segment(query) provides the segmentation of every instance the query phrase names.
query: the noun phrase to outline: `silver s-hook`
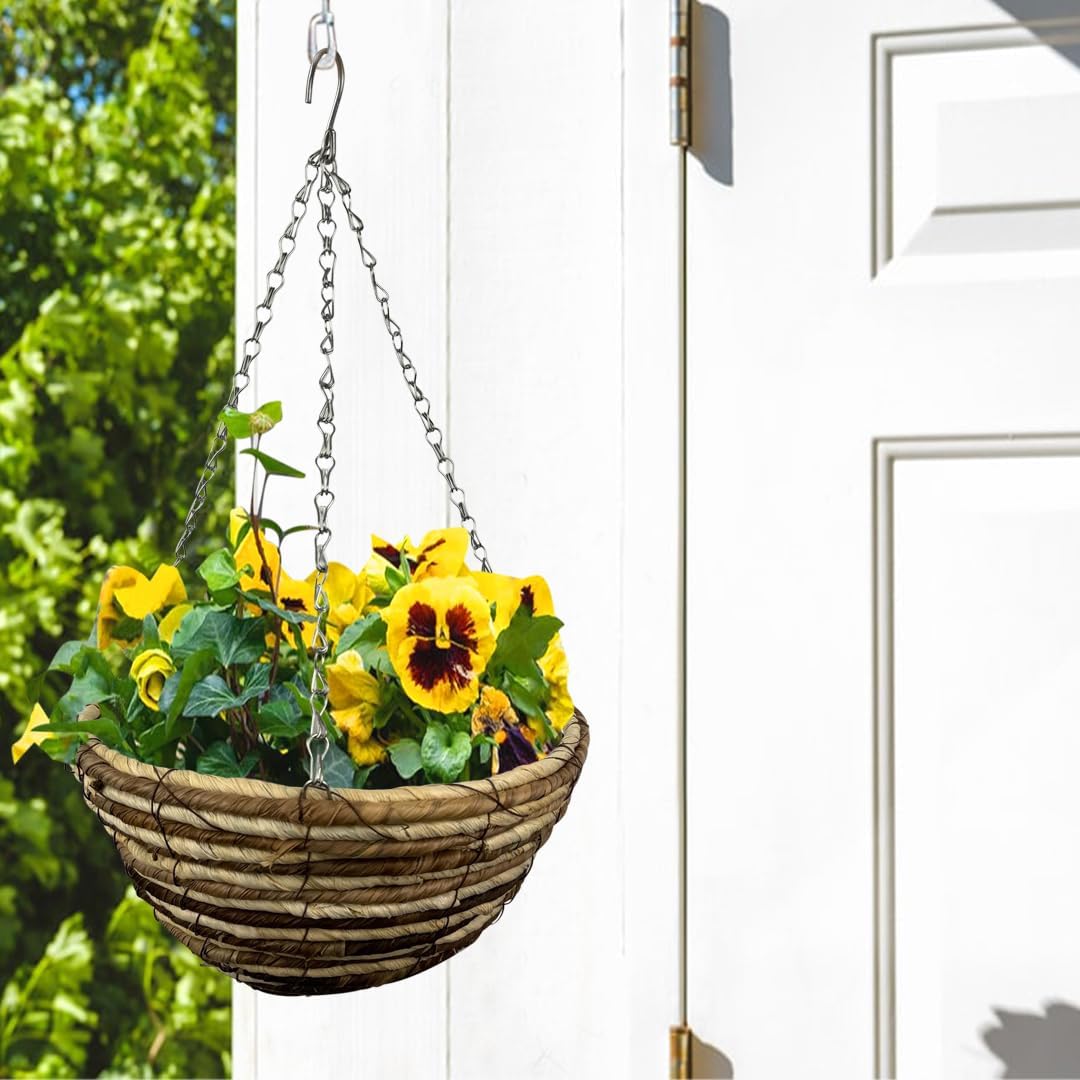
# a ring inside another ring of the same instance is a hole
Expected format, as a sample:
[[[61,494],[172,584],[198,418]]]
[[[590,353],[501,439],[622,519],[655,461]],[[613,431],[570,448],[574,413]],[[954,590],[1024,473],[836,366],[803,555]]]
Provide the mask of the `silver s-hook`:
[[[323,150],[325,158],[331,159],[335,156],[336,148],[336,136],[334,130],[336,118],[343,94],[345,73],[344,66],[340,53],[335,50],[333,60],[337,70],[337,89],[331,113],[324,133]],[[315,74],[320,66],[320,61],[329,53],[329,49],[324,48],[318,50],[312,58],[306,83],[305,102],[310,104],[312,100],[313,85]]]

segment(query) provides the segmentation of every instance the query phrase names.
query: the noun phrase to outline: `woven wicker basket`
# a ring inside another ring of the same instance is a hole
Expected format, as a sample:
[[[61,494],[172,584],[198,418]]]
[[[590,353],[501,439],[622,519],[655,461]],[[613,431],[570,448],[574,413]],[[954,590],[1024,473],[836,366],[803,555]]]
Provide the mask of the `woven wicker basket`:
[[[482,781],[372,791],[289,787],[252,780],[224,779],[184,770],[170,770],[141,763],[93,739],[81,748],[74,766],[85,799],[110,834],[139,895],[153,906],[158,921],[202,960],[263,991],[286,995],[346,992],[399,980],[442,962],[475,940],[515,895],[540,848],[563,815],[586,756],[589,736],[585,719],[577,714],[567,726],[561,744],[543,759]]]

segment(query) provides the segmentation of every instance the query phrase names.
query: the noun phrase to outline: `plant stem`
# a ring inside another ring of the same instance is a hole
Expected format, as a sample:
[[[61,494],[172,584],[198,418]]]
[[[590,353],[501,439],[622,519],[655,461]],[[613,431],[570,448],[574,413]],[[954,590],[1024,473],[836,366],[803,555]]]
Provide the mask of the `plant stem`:
[[[255,502],[255,495],[258,467],[258,462],[257,458],[253,457],[252,481],[251,490],[249,514],[249,518],[253,519],[261,516],[261,500],[258,514],[256,513]],[[261,433],[252,439],[252,447],[256,452],[260,449],[261,441]],[[263,490],[265,494],[265,480]]]

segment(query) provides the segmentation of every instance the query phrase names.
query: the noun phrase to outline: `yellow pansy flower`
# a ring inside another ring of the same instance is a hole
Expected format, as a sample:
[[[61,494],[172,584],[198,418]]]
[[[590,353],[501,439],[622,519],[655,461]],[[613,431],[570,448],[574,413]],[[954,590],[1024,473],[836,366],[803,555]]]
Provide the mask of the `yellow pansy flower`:
[[[459,527],[429,531],[417,546],[413,546],[408,537],[396,546],[377,536],[372,537],[372,555],[361,572],[362,577],[374,593],[387,592],[385,574],[388,567],[400,570],[402,555],[407,558],[411,577],[415,582],[430,577],[454,577],[465,571],[465,560],[469,545],[468,531]]]
[[[260,529],[257,537],[254,528],[248,527],[238,545],[237,540],[241,530],[249,521],[248,513],[240,509],[235,509],[230,513],[229,532],[230,545],[234,546],[234,560],[240,573],[239,588],[243,591],[272,591],[281,570],[279,549],[266,536],[265,531]]]
[[[469,534],[462,526],[431,531],[425,535],[410,562],[410,572],[414,581],[421,581],[431,577],[455,577],[463,571],[469,546]]]
[[[336,643],[343,630],[357,620],[374,595],[365,578],[355,574],[347,567],[340,563],[330,562],[328,566],[326,590],[329,607],[327,627],[329,640]],[[314,589],[318,572],[313,572],[305,581]],[[312,637],[314,632],[312,623]]]
[[[31,716],[21,736],[12,746],[11,750],[13,763],[17,763],[32,746],[39,745],[51,737],[51,733],[37,730],[40,726],[49,723],[49,717],[39,703],[35,703]]]
[[[149,708],[155,711],[159,711],[159,701],[166,679],[175,672],[175,665],[168,653],[160,649],[147,649],[140,653],[132,662],[129,675],[135,682],[140,700]]]
[[[97,643],[100,650],[114,640],[113,629],[124,617],[139,620],[163,608],[180,603],[188,598],[177,568],[168,564],[158,567],[151,579],[134,569],[126,566],[113,566],[106,574],[100,591],[97,619]],[[121,644],[131,644],[129,640]]]
[[[486,734],[493,738],[491,769],[493,775],[503,772],[518,765],[536,761],[538,756],[531,729],[521,722],[509,699],[505,693],[489,686],[482,686],[480,700],[472,714],[471,727],[473,735]]]
[[[400,588],[383,614],[387,627],[387,647],[391,662],[409,698],[422,706],[446,713],[467,709],[476,700],[479,690],[479,680],[495,647],[488,604],[470,579],[463,577],[431,577]]]
[[[380,702],[378,682],[363,666],[362,658],[356,650],[347,650],[325,669],[328,686],[331,715],[336,725],[347,737],[348,752],[356,764],[363,766],[376,764],[386,757],[386,749],[373,735],[374,713]]]

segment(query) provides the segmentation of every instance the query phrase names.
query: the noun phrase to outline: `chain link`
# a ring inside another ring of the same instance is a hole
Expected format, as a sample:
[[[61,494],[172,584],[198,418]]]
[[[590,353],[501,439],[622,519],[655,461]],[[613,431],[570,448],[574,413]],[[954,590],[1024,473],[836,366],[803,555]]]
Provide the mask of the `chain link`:
[[[277,293],[283,288],[285,267],[296,245],[296,234],[305,215],[312,190],[320,175],[319,163],[323,152],[321,148],[309,157],[305,169],[305,182],[293,199],[291,219],[278,242],[279,255],[273,267],[266,275],[266,292],[261,302],[255,309],[255,327],[250,337],[244,342],[242,360],[234,375],[231,390],[223,408],[236,408],[240,395],[250,382],[250,368],[261,351],[261,335],[272,318],[272,306]],[[178,566],[185,560],[187,546],[196,528],[199,517],[207,501],[207,490],[215,475],[218,461],[230,442],[225,423],[220,422],[217,428],[214,442],[205,463],[175,551],[174,566]]]
[[[425,436],[436,457],[438,470],[447,483],[450,500],[458,510],[462,524],[469,532],[471,546],[484,571],[490,572],[491,568],[486,549],[479,536],[476,522],[467,508],[464,491],[456,482],[453,460],[447,455],[442,446],[443,434],[431,418],[431,402],[418,385],[416,368],[405,351],[402,330],[391,316],[388,293],[378,280],[375,271],[377,261],[373,253],[365,246],[363,238],[363,222],[353,210],[351,203],[351,186],[335,170],[332,175],[341,197],[342,205],[346,213],[349,226],[357,237],[363,264],[369,273],[375,298],[381,310],[384,322],[416,411],[425,430]]]
[[[334,274],[337,258],[332,246],[337,224],[333,219],[335,161],[331,149],[333,140],[324,142],[324,153],[318,197],[322,212],[317,228],[324,244],[318,258],[322,273],[321,297],[324,334],[319,348],[326,363],[318,382],[325,399],[317,423],[321,436],[321,446],[315,461],[320,477],[320,488],[314,499],[318,525],[314,542],[316,576],[314,596],[316,619],[313,641],[313,665],[310,693],[312,716],[307,745],[310,784],[323,785],[323,767],[329,744],[327,713],[328,686],[324,666],[330,650],[327,628],[329,601],[326,589],[328,566],[326,551],[332,534],[328,524],[328,512],[335,499],[329,483],[335,464],[333,453],[333,437],[335,433],[333,352],[334,348]]]

